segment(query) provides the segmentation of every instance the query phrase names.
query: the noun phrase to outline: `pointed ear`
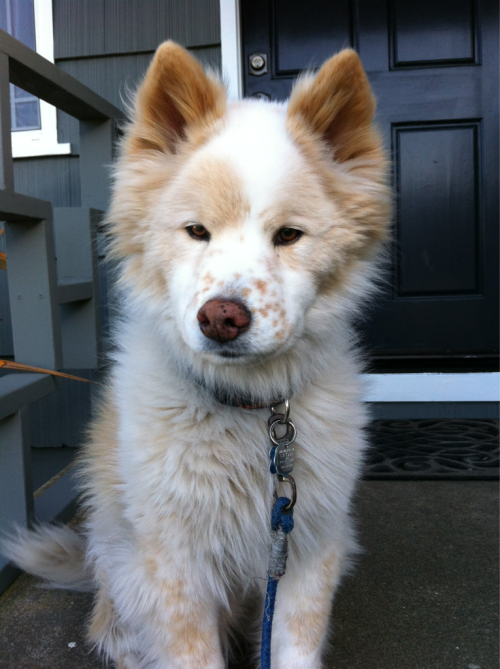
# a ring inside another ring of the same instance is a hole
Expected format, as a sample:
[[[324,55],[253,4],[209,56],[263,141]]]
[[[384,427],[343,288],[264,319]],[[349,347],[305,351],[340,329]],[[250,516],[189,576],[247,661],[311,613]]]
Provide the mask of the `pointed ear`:
[[[288,107],[288,118],[298,117],[314,132],[320,135],[333,151],[336,161],[343,162],[378,151],[380,146],[377,133],[373,130],[372,123],[376,106],[367,77],[357,54],[351,49],[346,49],[325,62],[315,77],[307,75],[299,80],[292,91]]]
[[[215,79],[206,74],[200,64],[183,48],[171,41],[167,41],[158,48],[137,95],[134,116],[134,126],[132,132],[134,150],[150,149],[175,151],[176,143],[185,137],[188,127],[200,123],[214,120],[224,114],[226,102],[226,95],[223,86]]]

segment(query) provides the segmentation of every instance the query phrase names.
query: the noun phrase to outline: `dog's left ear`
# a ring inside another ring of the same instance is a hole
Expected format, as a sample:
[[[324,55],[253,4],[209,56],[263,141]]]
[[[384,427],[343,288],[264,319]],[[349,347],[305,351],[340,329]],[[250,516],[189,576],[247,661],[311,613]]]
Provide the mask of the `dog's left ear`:
[[[224,114],[226,103],[226,93],[220,82],[206,74],[200,64],[182,47],[171,41],[167,41],[158,48],[137,95],[135,109],[132,136],[132,150],[163,150],[174,151],[178,142],[184,138],[189,127],[197,124],[214,120]]]
[[[380,147],[378,136],[372,125],[376,105],[368,80],[358,55],[351,49],[346,49],[325,62],[316,76],[307,75],[299,79],[292,92],[288,107],[288,116],[304,122],[308,128],[321,137],[333,151],[335,159],[340,163],[359,157],[375,157],[374,153],[378,154]]]

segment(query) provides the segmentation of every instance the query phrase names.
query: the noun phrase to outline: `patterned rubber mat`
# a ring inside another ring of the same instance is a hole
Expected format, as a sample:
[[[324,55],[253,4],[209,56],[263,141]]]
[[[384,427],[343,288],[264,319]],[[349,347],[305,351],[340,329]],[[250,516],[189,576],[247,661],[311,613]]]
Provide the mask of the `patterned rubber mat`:
[[[370,440],[372,445],[367,454],[364,475],[364,479],[473,479],[478,480],[499,479],[499,421],[491,419],[477,420],[462,420],[458,419],[428,420],[374,420],[369,429]]]

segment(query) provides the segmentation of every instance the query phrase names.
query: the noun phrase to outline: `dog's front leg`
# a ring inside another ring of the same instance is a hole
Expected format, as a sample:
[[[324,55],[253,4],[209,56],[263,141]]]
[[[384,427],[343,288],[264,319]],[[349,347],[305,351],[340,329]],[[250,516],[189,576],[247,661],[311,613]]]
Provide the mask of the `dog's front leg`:
[[[223,669],[225,665],[222,654],[219,629],[220,607],[211,594],[207,593],[195,580],[179,578],[165,579],[158,583],[157,600],[151,623],[154,630],[154,635],[156,652],[161,660],[150,665],[157,669]]]
[[[339,581],[342,570],[342,560],[343,552],[333,548],[322,555],[294,565],[289,564],[287,571],[278,586],[272,636],[272,669],[318,669],[322,668],[321,657],[326,643],[328,623],[334,591]]]

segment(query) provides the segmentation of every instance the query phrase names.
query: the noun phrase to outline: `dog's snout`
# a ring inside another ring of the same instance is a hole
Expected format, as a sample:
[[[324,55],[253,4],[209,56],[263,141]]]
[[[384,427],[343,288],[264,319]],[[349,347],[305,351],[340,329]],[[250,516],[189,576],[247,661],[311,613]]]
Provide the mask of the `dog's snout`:
[[[214,299],[206,302],[200,309],[197,315],[201,330],[206,337],[218,341],[222,343],[236,339],[240,335],[248,330],[250,323],[250,313],[242,303],[235,301],[227,301]]]

